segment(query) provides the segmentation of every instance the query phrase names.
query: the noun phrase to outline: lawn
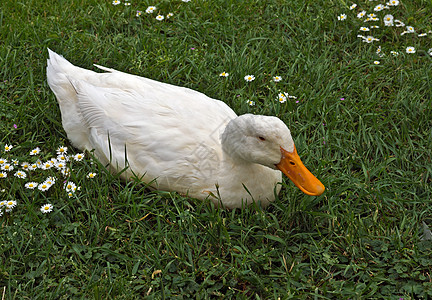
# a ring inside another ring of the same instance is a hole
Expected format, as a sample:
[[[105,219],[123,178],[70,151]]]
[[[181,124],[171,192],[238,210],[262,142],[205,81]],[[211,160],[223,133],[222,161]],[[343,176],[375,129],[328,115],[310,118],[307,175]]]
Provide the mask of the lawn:
[[[427,226],[432,226],[432,1],[393,1],[381,10],[378,1],[356,1],[357,7],[346,1],[258,0],[125,1],[117,5],[111,0],[5,1],[0,8],[0,158],[4,161],[0,175],[0,201],[10,201],[0,207],[0,299],[203,299],[212,298],[273,299],[415,299],[432,297],[432,239]],[[194,89],[227,103],[239,114],[250,113],[278,116],[289,126],[304,164],[326,185],[326,192],[318,197],[306,196],[285,178],[278,199],[265,210],[255,205],[244,209],[222,210],[209,203],[166,192],[149,190],[143,183],[121,181],[117,175],[112,175],[88,152],[82,160],[78,156],[81,152],[70,144],[62,127],[58,105],[46,82],[47,47],[79,66],[95,70],[94,63],[165,82]],[[67,147],[68,171],[54,164],[60,147]],[[255,80],[246,82],[245,75],[255,75]],[[156,6],[152,13],[145,12],[149,6]],[[39,187],[24,186],[34,181]]]

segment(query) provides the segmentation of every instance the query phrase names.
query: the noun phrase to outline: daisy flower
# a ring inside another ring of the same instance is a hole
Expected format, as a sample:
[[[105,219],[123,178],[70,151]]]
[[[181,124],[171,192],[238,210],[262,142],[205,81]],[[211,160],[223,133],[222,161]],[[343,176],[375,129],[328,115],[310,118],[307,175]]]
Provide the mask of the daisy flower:
[[[58,161],[66,162],[69,161],[69,157],[67,155],[61,154],[62,155],[58,155],[57,158]]]
[[[400,54],[396,51],[390,51],[391,54],[395,56],[399,55]]]
[[[388,2],[387,5],[390,6],[398,6],[399,4],[399,0],[392,0]]]
[[[372,43],[374,41],[379,41],[379,39],[375,38],[372,36],[368,36],[364,38],[363,37],[363,41],[367,43]]]
[[[371,30],[367,27],[359,27],[361,28],[358,30],[363,31],[366,32]]]
[[[380,4],[378,5],[374,8],[374,11],[380,11],[384,9],[385,8],[384,5]]]
[[[229,75],[229,73],[223,72],[218,75],[221,77],[228,77]]]
[[[67,192],[74,191],[76,190],[76,184],[70,181],[66,183],[64,187]]]
[[[9,164],[10,163],[6,163],[1,166],[1,170],[8,171],[12,171],[14,169],[13,165]]]
[[[394,15],[388,14],[384,16],[383,21],[384,19],[385,26],[393,26],[393,22],[394,18],[393,16]]]
[[[84,157],[84,154],[83,153],[79,153],[75,155],[74,158],[75,161],[82,161]]]
[[[255,102],[250,100],[247,100],[246,103],[250,106],[254,106],[255,104]]]
[[[28,162],[23,162],[22,164],[21,162],[21,167],[25,170],[27,170],[29,167],[30,166]]]
[[[51,176],[50,176],[46,178],[45,183],[49,184],[50,186],[54,184],[56,182],[56,178]]]
[[[50,162],[48,161],[39,166],[39,168],[43,170],[47,170],[51,168],[52,166],[53,168],[53,164]]]
[[[186,2],[184,3],[190,2],[190,0],[182,0],[182,2]]]
[[[136,17],[137,17],[141,16],[142,12],[143,11],[136,11]]]
[[[248,82],[250,82],[254,80],[255,78],[255,76],[253,75],[247,75],[243,78]]]
[[[65,162],[61,161],[58,161],[58,162],[54,164],[54,166],[57,170],[61,170],[65,168],[66,166]]]
[[[282,77],[280,76],[274,76],[273,79],[274,82],[280,82],[282,79]]]
[[[125,2],[124,5],[127,6],[131,5],[131,3],[129,2]]]
[[[116,0],[115,0],[111,3],[114,5],[117,5],[121,3],[120,1]]]
[[[6,178],[7,177],[7,173],[5,172],[0,172],[0,178]]]
[[[30,155],[36,155],[40,153],[40,151],[41,151],[39,147],[36,147],[36,148],[30,151]]]
[[[417,35],[419,36],[417,37],[422,37],[427,36],[427,33],[422,33]]]
[[[61,171],[61,173],[64,177],[68,177],[70,174],[70,169],[68,168],[65,168],[61,169],[60,173]]]
[[[42,213],[50,213],[53,209],[53,205],[51,204],[44,204],[46,205],[42,205],[40,209]]]
[[[51,186],[51,185],[45,182],[42,183],[37,185],[39,186],[37,186],[39,190],[43,191],[47,191]]]
[[[12,159],[12,161],[11,161],[14,166],[18,166],[19,165],[19,161],[16,159]]]
[[[28,168],[28,170],[31,170],[29,171],[37,169],[38,165],[35,163],[31,164]]]
[[[4,148],[5,149],[5,153],[6,152],[10,151],[13,147],[12,145],[8,145],[6,144]]]
[[[414,33],[415,32],[414,27],[410,26],[406,26],[407,32],[410,33]]]
[[[357,14],[357,18],[362,18],[366,15],[366,11],[362,10],[364,11],[362,11]]]
[[[381,63],[378,61],[374,61],[375,66],[376,65],[379,65]]]
[[[25,184],[25,188],[30,189],[35,189],[38,185],[38,183],[34,182],[29,182]]]
[[[21,171],[18,171],[13,175],[19,178],[24,179],[28,176],[27,175],[25,172]]]
[[[94,178],[97,174],[98,173],[94,173],[90,172],[86,177],[90,179]]]
[[[286,94],[280,93],[278,95],[278,100],[281,104],[282,103],[286,102],[287,99],[285,95]]]
[[[17,202],[13,200],[8,200],[5,205],[7,209],[11,209],[15,207],[17,204]]]
[[[337,17],[339,21],[343,21],[346,20],[347,17],[346,14],[342,14]]]
[[[2,201],[0,201],[0,207],[5,206],[6,206],[6,201],[4,200]]]
[[[0,165],[1,165],[7,162],[7,160],[3,158],[0,158]]]
[[[56,150],[57,154],[66,154],[67,152],[67,147],[61,146]]]
[[[166,18],[169,19],[170,17],[174,16],[174,14],[170,12],[170,13],[167,14]]]
[[[165,18],[164,17],[163,15],[158,15],[157,17],[156,15],[156,20],[161,21]]]
[[[357,4],[353,4],[348,8],[351,10],[355,9],[357,6]]]
[[[396,19],[393,21],[397,24],[394,26],[398,27],[402,27],[406,25],[401,21],[397,19]]]
[[[154,6],[150,6],[146,9],[146,13],[151,14],[149,13],[153,13],[156,9],[156,7]]]
[[[407,53],[411,54],[416,52],[415,48],[411,46],[406,48],[406,53]]]

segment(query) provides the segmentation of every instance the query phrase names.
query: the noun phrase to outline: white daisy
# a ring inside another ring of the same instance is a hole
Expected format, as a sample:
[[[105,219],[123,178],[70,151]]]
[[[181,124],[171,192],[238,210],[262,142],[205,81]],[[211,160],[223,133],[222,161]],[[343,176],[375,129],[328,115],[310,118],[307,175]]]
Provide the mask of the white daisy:
[[[156,20],[161,21],[165,18],[164,17],[163,15],[158,15],[157,17],[156,15]]]
[[[218,75],[221,77],[228,77],[229,75],[229,73],[223,72]]]
[[[355,9],[357,6],[357,4],[353,4],[348,8],[351,10]]]
[[[0,158],[0,165],[1,165],[7,162],[7,160],[3,158]]]
[[[77,161],[82,161],[84,157],[84,153],[78,153],[74,156],[74,160]]]
[[[51,185],[45,182],[38,184],[38,186],[37,186],[39,190],[43,191],[47,191],[51,186]]]
[[[282,79],[282,77],[280,76],[274,76],[273,79],[274,82],[280,82]]]
[[[149,13],[153,13],[156,9],[156,7],[154,6],[150,6],[146,9],[146,13],[151,14]]]
[[[384,9],[385,8],[384,5],[380,4],[378,5],[374,8],[374,11],[380,11]]]
[[[390,51],[391,54],[395,56],[399,55],[400,54],[396,51]]]
[[[38,185],[38,183],[34,182],[29,182],[25,184],[25,188],[30,189],[35,189]]]
[[[427,36],[427,33],[422,33],[417,35],[419,36],[417,37],[422,37]]]
[[[90,179],[95,178],[95,177],[97,174],[98,173],[94,173],[90,172],[86,177]]]
[[[411,54],[416,52],[415,48],[411,46],[406,48],[406,53],[407,53]]]
[[[40,209],[42,213],[50,213],[53,209],[53,205],[51,204],[44,204],[46,205],[42,205]]]
[[[28,176],[27,175],[25,172],[21,171],[17,171],[14,175],[14,176],[19,178],[24,179]]]
[[[342,14],[337,17],[337,18],[339,21],[343,21],[346,20],[347,17],[346,14]]]
[[[67,147],[61,146],[56,150],[57,154],[66,154],[67,152]]]
[[[5,205],[7,209],[11,209],[15,207],[17,204],[18,203],[14,200],[8,200]]]
[[[169,19],[170,17],[174,16],[174,14],[170,12],[170,13],[167,14],[166,18]]]
[[[5,171],[9,171],[8,172],[13,170],[14,168],[14,166],[8,163],[6,163],[1,166],[1,170]]]
[[[280,93],[278,95],[278,100],[281,104],[282,103],[286,102],[287,99],[285,95],[286,94]]]
[[[363,41],[367,43],[372,43],[374,41],[379,41],[379,39],[375,38],[372,36],[368,36],[363,39]]]
[[[375,66],[376,65],[379,65],[381,63],[378,61],[374,61]]]
[[[70,181],[66,183],[64,187],[67,192],[74,191],[76,190],[76,184]]]
[[[142,12],[143,11],[136,11],[136,17],[137,17],[141,16]]]
[[[366,11],[362,10],[364,11],[362,11],[357,14],[357,18],[362,18],[366,15]]]
[[[40,153],[40,151],[41,151],[39,147],[36,147],[36,148],[30,151],[30,155],[36,155]]]
[[[7,178],[7,173],[5,172],[0,172],[0,178]]]
[[[359,27],[361,28],[358,30],[363,31],[366,32],[371,30],[367,27]]]
[[[111,3],[114,5],[117,5],[121,3],[120,1],[116,0],[115,0]]]
[[[255,104],[255,102],[250,100],[247,100],[246,103],[250,106],[254,106]]]
[[[387,5],[392,6],[398,6],[399,4],[399,0],[390,0],[387,4]]]
[[[59,155],[57,157],[58,162],[59,161],[65,162],[69,161],[69,157],[67,155],[63,154]]]
[[[21,167],[25,170],[27,170],[29,167],[30,166],[28,162],[23,162],[22,164],[21,162]]]
[[[6,144],[4,148],[5,150],[3,151],[7,152],[9,151],[14,147],[12,145],[8,145]]]
[[[243,78],[248,82],[250,82],[254,80],[255,78],[255,76],[253,75],[247,75]]]

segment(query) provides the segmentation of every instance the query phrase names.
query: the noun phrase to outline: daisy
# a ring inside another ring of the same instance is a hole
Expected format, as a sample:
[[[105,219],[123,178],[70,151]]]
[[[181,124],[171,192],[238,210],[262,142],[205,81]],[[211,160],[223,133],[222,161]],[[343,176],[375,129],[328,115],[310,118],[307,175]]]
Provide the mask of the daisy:
[[[165,18],[164,17],[163,15],[158,15],[157,17],[156,15],[156,20],[161,21]]]
[[[136,17],[137,17],[141,16],[142,12],[143,11],[136,11]]]
[[[0,201],[0,207],[5,206],[6,206],[6,201],[4,200],[2,201]]]
[[[36,148],[30,151],[30,155],[36,155],[40,153],[40,151],[41,151],[39,147],[36,147]]]
[[[280,92],[278,96],[278,101],[281,103],[287,102],[285,101],[287,100],[285,94],[281,93]]]
[[[0,165],[1,165],[7,162],[7,160],[3,158],[0,158]]]
[[[95,173],[90,172],[86,177],[90,179],[94,178],[97,174]]]
[[[13,165],[9,164],[10,163],[6,163],[1,166],[1,170],[8,171],[12,171],[14,169]]]
[[[273,79],[274,82],[280,82],[282,79],[282,77],[280,76],[274,76]]]
[[[255,102],[250,100],[247,100],[246,103],[250,106],[254,106],[255,104]]]
[[[378,61],[374,61],[375,66],[376,65],[379,65],[381,63]]]
[[[17,159],[12,159],[12,161],[11,161],[14,166],[18,166],[19,162]]]
[[[68,168],[64,168],[61,170],[61,174],[65,177],[68,177],[70,174],[70,169]]]
[[[57,154],[66,154],[67,152],[67,147],[61,146],[56,150]]]
[[[406,53],[407,53],[411,54],[416,52],[415,48],[410,46],[411,47],[407,47],[406,49]]]
[[[131,3],[129,2],[125,2],[124,5],[127,6],[131,5]]]
[[[146,9],[146,13],[151,14],[149,13],[153,13],[156,9],[156,7],[154,6],[150,6]]]
[[[395,56],[399,55],[400,54],[396,51],[390,51],[391,54]]]
[[[347,17],[346,14],[342,14],[337,17],[339,21],[343,21],[346,20]]]
[[[114,5],[117,5],[121,3],[120,1],[116,0],[115,0],[111,3]]]
[[[8,200],[5,205],[7,209],[11,209],[15,207],[17,204],[17,202],[13,200]]]
[[[380,11],[384,9],[384,6],[381,4],[377,5],[374,9],[374,11]]]
[[[402,27],[406,25],[401,21],[396,19],[395,19],[394,22],[396,23],[396,27]]]
[[[27,170],[29,167],[30,166],[28,162],[23,162],[22,164],[21,162],[21,167],[25,170]]]
[[[422,37],[427,36],[427,33],[422,33],[417,35],[419,36],[417,37]]]
[[[387,5],[390,6],[398,6],[399,4],[399,0],[392,0],[388,2]]]
[[[54,167],[58,170],[61,170],[65,168],[66,166],[65,162],[61,161],[58,161],[55,165],[54,163]]]
[[[174,14],[170,12],[170,13],[167,14],[166,18],[169,19],[170,17],[174,16]]]
[[[58,155],[57,158],[58,161],[66,162],[69,161],[69,157],[67,155],[61,154],[62,155]]]
[[[40,166],[38,167],[43,170],[47,170],[51,168],[51,166],[52,168],[54,164],[52,164],[52,163],[48,161],[44,163]]]
[[[250,82],[254,80],[255,78],[255,76],[253,75],[247,75],[243,78],[248,82]]]
[[[28,168],[28,170],[31,170],[29,171],[37,169],[38,165],[35,163],[31,164]]]
[[[376,25],[372,25],[371,28],[371,29],[375,29],[380,27]]]
[[[392,23],[393,24],[394,17],[392,16],[394,15],[388,14],[386,15],[385,15],[383,19],[384,21],[384,22],[388,23]]]
[[[40,209],[42,213],[50,213],[53,209],[53,205],[51,204],[44,204],[46,205],[42,205]]]
[[[357,18],[362,18],[366,15],[366,11],[362,11],[357,14]]]
[[[293,99],[297,99],[297,97],[292,95],[288,95],[288,98]]]
[[[221,77],[228,77],[229,75],[229,73],[223,72],[218,75]]]
[[[28,176],[27,175],[25,172],[21,171],[18,171],[13,175],[19,178],[24,179]]]
[[[348,8],[351,10],[355,9],[357,6],[357,4],[353,4]]]
[[[379,41],[379,39],[375,38],[372,36],[368,36],[362,40],[367,43],[372,43],[374,41]]]
[[[51,176],[50,176],[46,178],[45,183],[49,184],[50,186],[54,184],[56,182],[56,178]]]
[[[190,2],[190,0],[182,0],[182,2],[186,2],[184,3]]]
[[[5,172],[0,172],[0,178],[6,178],[7,177],[7,173]]]
[[[38,185],[38,183],[34,182],[29,182],[25,184],[25,188],[30,189],[35,189]]]
[[[366,32],[371,30],[367,27],[359,27],[361,28],[358,30],[363,31]]]
[[[84,157],[84,154],[83,153],[79,153],[75,155],[74,158],[75,161],[82,161]]]
[[[67,192],[74,191],[76,190],[76,184],[70,181],[66,183],[64,187]]]
[[[40,184],[38,184],[38,189],[42,191],[46,191],[52,186],[48,184],[49,183],[44,182]]]
[[[6,143],[5,148],[5,152],[6,152],[10,151],[13,147],[12,145],[7,145]]]
[[[414,27],[410,26],[406,26],[407,32],[410,33],[414,33],[415,32]]]

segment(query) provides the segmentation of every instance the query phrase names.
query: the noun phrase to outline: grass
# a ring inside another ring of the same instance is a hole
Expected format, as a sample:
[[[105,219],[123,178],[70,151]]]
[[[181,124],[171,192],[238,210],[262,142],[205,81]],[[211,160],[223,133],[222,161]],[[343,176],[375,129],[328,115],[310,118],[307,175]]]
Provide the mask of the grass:
[[[149,190],[142,184],[122,182],[96,162],[91,164],[89,153],[84,161],[74,162],[70,178],[82,189],[69,199],[59,182],[46,193],[23,188],[24,181],[11,175],[0,181],[1,199],[17,200],[18,205],[0,218],[0,293],[3,299],[68,299],[73,298],[116,299],[167,298],[314,299],[414,299],[432,297],[432,241],[421,240],[423,222],[432,225],[432,139],[431,58],[426,51],[432,47],[431,36],[400,35],[401,29],[393,27],[376,30],[380,43],[366,44],[356,37],[362,24],[342,1],[197,1],[131,1],[131,6],[112,5],[111,1],[76,0],[55,2],[31,1],[4,1],[0,10],[0,145],[13,144],[11,152],[0,152],[0,157],[30,160],[29,151],[38,146],[43,150],[38,157],[44,160],[54,156],[58,146],[66,145],[71,153],[79,153],[67,141],[56,101],[46,82],[47,46],[77,65],[88,69],[95,63],[158,80],[195,89],[226,102],[239,114],[248,112],[280,116],[291,129],[300,155],[305,163],[328,189],[321,197],[307,197],[286,180],[279,198],[266,211],[257,207],[228,211],[221,210],[208,203],[182,197],[178,194]],[[431,1],[404,1],[390,10],[395,16],[420,32],[430,31]],[[145,10],[148,5],[156,5],[160,14],[175,13],[171,19],[158,22],[155,14],[136,17],[136,10]],[[281,104],[275,100],[280,91],[299,97]],[[50,174],[64,179],[52,169],[32,176],[40,181]],[[44,215],[38,210],[44,203],[52,203],[55,211]],[[358,5],[371,12],[376,2],[362,1]],[[248,73],[257,78],[249,84],[242,79]],[[386,57],[379,58],[375,52],[381,44]],[[416,46],[416,54],[404,53],[407,46]],[[341,12],[348,15],[346,22],[336,20]],[[284,79],[276,84],[270,78],[281,75]],[[90,171],[98,174],[93,180],[85,177]],[[218,77],[223,70],[231,74],[227,78]],[[395,57],[389,54],[390,49],[401,53]],[[255,106],[246,105],[248,99],[256,102]]]

